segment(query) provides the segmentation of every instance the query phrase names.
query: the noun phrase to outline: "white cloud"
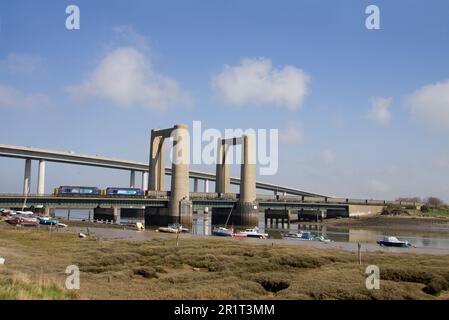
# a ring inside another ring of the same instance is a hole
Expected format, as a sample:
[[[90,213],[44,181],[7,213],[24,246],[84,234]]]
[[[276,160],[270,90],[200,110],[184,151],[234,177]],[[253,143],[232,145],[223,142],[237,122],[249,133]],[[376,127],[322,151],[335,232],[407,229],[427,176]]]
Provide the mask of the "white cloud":
[[[212,84],[218,91],[225,102],[232,105],[271,105],[288,108],[294,110],[299,108],[308,92],[309,76],[302,70],[290,65],[285,66],[281,69],[274,68],[270,59],[262,58],[258,59],[246,59],[242,60],[240,65],[234,66],[225,65],[220,73],[213,78]]]
[[[28,54],[18,53],[9,53],[4,59],[0,60],[0,71],[9,73],[14,74],[28,74],[34,72],[43,65],[43,61],[40,57]]]
[[[431,127],[435,127],[439,129],[449,129],[449,79],[444,82],[440,82],[424,86],[416,91],[408,97],[408,103],[411,114],[419,121],[422,122]]]
[[[181,104],[185,105],[190,103],[190,96],[182,90],[176,80],[158,73],[153,68],[150,62],[142,52],[133,47],[119,47],[108,53],[100,62],[90,75],[80,84],[69,87],[68,89],[74,99],[81,100],[88,98],[99,98],[108,100],[117,105],[125,107],[138,106],[142,106],[154,110],[162,111],[173,105]]]
[[[46,95],[38,93],[36,94],[26,94],[17,89],[13,87],[0,84],[0,108],[30,108],[46,106],[49,104],[49,99]]]
[[[327,149],[323,151],[322,156],[322,160],[326,163],[328,164],[334,162],[335,158],[335,156],[333,152],[331,150]]]
[[[381,125],[386,125],[390,122],[391,118],[391,113],[389,109],[391,104],[392,99],[391,97],[389,98],[377,97],[373,99],[373,100],[371,109],[368,115],[368,118],[376,122]]]
[[[279,138],[282,143],[289,145],[302,145],[304,141],[304,131],[303,126],[301,123],[295,122],[289,122],[286,127],[281,129],[279,132]]]

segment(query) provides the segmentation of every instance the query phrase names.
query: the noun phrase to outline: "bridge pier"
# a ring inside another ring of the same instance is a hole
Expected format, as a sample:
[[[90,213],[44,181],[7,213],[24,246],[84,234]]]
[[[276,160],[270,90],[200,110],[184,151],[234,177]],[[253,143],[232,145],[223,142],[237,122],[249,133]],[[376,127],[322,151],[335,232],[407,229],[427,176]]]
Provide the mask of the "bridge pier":
[[[135,188],[135,172],[136,171],[132,170],[130,172],[130,188]]]
[[[207,193],[209,192],[209,181],[210,180],[206,179],[204,181],[204,192]]]
[[[136,220],[137,221],[144,222],[145,220],[145,208],[121,208],[120,211],[120,219],[127,218],[131,218]]]
[[[156,191],[163,191],[165,172],[163,147],[165,138],[173,138],[173,152],[170,199],[167,208],[155,208],[147,207],[146,212],[146,216],[149,224],[154,225],[163,225],[169,223],[180,222],[191,223],[192,211],[192,204],[190,200],[189,166],[190,158],[190,145],[188,127],[187,125],[179,124],[171,128],[160,130],[152,130],[150,148],[150,172],[151,172],[149,189]]]
[[[95,208],[94,209],[94,220],[105,220],[109,222],[113,222],[115,223],[117,222],[118,214],[118,208],[114,207],[115,208],[103,208],[97,207]]]
[[[273,226],[273,219],[275,222],[277,227],[280,219],[282,224],[282,228],[284,228],[284,224],[287,223],[288,227],[290,227],[291,221],[295,220],[294,217],[293,210],[287,209],[266,209],[264,213],[265,219],[265,225],[268,226],[268,222],[270,222],[270,226]]]
[[[40,195],[44,195],[45,193],[45,161],[43,160],[39,160],[38,176],[37,189],[37,194]]]
[[[198,187],[198,178],[194,178],[194,182],[193,180],[194,184],[194,192],[198,192],[199,188]]]
[[[143,172],[142,173],[142,187],[141,187],[144,192],[148,190],[148,179],[149,173],[145,171]]]
[[[31,159],[26,159],[25,162],[24,177],[23,194],[26,195],[30,194],[31,175]]]

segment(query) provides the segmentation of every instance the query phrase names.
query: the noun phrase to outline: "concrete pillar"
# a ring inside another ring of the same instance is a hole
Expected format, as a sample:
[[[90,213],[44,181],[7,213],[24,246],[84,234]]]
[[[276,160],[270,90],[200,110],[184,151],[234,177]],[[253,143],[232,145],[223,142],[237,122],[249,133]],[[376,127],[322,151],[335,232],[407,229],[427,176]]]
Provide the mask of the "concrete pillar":
[[[37,194],[40,195],[44,195],[45,193],[45,161],[43,160],[39,160],[38,175],[37,190]]]
[[[26,159],[25,162],[24,178],[23,193],[24,195],[28,195],[30,192],[31,173],[31,159]]]
[[[147,191],[148,189],[148,177],[149,173],[145,171],[146,172],[142,172],[142,189],[143,191]]]
[[[204,192],[207,193],[209,192],[209,181],[210,180],[206,179],[204,181]]]
[[[157,129],[153,129],[151,134],[150,153],[150,177],[148,185],[149,190],[160,191],[164,191],[165,187],[165,173],[164,140],[165,138],[162,136],[157,136]]]
[[[240,203],[252,203],[256,201],[256,164],[255,143],[255,139],[254,135],[245,135],[243,138],[242,159],[241,170],[240,199]]]
[[[135,172],[136,171],[132,170],[130,172],[130,188],[135,188]]]
[[[194,192],[198,192],[198,178],[194,178]]]
[[[216,185],[215,189],[217,193],[230,193],[230,166],[228,162],[228,149],[231,147],[227,144],[223,144],[221,139],[217,139],[217,154],[216,177]]]
[[[180,206],[182,200],[189,201],[189,172],[190,150],[189,134],[187,125],[175,125],[171,135],[173,138],[173,157],[171,183],[171,194],[169,206],[169,215],[174,216],[181,216]]]

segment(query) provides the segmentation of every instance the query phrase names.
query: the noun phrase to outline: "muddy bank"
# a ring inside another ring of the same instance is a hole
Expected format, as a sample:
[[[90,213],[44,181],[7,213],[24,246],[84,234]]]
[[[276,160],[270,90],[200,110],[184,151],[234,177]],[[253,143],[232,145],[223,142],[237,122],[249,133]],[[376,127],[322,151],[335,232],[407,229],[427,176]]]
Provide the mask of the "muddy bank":
[[[438,232],[445,233],[445,232],[449,233],[449,219],[445,218],[427,217],[405,216],[374,216],[376,217],[353,218],[331,219],[327,220],[322,224],[334,227],[349,227],[372,228],[399,230],[418,231]]]
[[[278,239],[270,239],[264,240],[252,238],[242,238],[220,237],[195,235],[186,233],[180,235],[180,242],[185,239],[197,239],[206,242],[210,240],[233,241],[238,243],[259,244],[283,245],[300,246],[321,249],[339,249],[352,252],[357,252],[357,243],[345,242],[335,242],[325,243],[317,241],[309,241]],[[104,228],[95,228],[89,227],[89,231],[90,235],[102,240],[122,240],[139,241],[157,239],[176,239],[176,234],[160,233],[153,230],[139,231],[130,229]],[[423,248],[396,248],[380,247],[379,245],[371,243],[362,243],[362,252],[383,252],[400,253],[421,254],[444,255],[449,255],[449,249]],[[87,227],[70,227],[59,232],[80,232],[87,233]]]

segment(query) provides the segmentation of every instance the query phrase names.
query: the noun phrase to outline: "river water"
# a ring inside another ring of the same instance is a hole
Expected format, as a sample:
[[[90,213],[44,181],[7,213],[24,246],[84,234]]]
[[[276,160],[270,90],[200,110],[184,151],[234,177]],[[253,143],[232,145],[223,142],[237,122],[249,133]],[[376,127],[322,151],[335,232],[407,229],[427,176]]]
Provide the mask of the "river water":
[[[386,236],[396,236],[401,240],[407,240],[418,248],[449,249],[449,232],[437,232],[426,230],[421,231],[413,230],[406,230],[386,228],[384,229],[378,227],[374,228],[364,227],[337,227],[315,224],[299,223],[292,223],[289,228],[287,224],[265,227],[264,216],[260,214],[258,226],[261,232],[266,232],[274,239],[281,239],[283,233],[302,231],[310,231],[315,235],[323,235],[332,240],[340,242],[367,243],[374,243]],[[201,214],[194,214],[191,228],[191,232],[196,235],[211,235],[213,227],[209,216]],[[93,210],[70,210],[70,220],[89,220],[89,216],[93,220]],[[121,219],[119,214],[117,223],[124,224],[134,223],[140,220],[131,218]],[[56,210],[55,215],[59,218],[68,219],[68,210]],[[244,229],[236,226],[233,229]]]

